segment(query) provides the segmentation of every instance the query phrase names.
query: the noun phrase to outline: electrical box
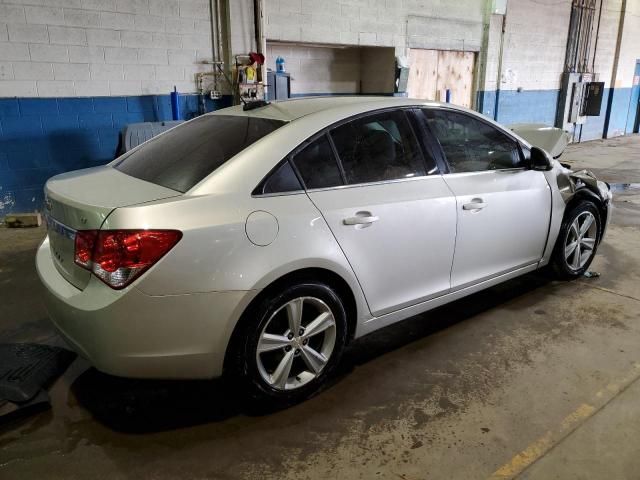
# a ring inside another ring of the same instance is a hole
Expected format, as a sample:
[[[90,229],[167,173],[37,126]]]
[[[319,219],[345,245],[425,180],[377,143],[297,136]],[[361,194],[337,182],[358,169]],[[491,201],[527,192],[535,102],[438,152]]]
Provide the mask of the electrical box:
[[[396,68],[395,82],[395,86],[394,91],[396,93],[402,93],[406,92],[408,83],[409,73],[410,68],[406,67]]]
[[[408,58],[404,56],[395,56],[395,65],[394,88],[394,93],[405,93],[407,89],[409,75],[409,71],[410,71]]]
[[[572,88],[571,101],[569,113],[569,122],[576,124],[581,124],[585,123],[586,119],[582,114],[582,106],[584,95],[586,83],[582,82],[576,82],[572,84]]]
[[[290,98],[290,85],[291,79],[289,73],[267,71],[267,78],[268,87],[267,94],[267,100],[281,100]]]
[[[604,90],[604,82],[589,82],[585,84],[584,93],[584,98],[581,115],[585,116],[600,116]]]

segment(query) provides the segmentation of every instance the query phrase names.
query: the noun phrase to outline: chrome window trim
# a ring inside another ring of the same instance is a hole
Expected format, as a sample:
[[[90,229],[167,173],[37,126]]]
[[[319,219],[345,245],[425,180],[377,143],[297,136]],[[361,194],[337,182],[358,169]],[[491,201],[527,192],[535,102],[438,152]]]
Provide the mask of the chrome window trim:
[[[455,172],[442,174],[448,176],[467,176],[484,174],[497,173],[515,173],[521,171],[526,171],[531,170],[524,167],[512,167],[514,168],[497,169],[477,171],[461,172]]]
[[[253,194],[252,193],[251,198],[266,198],[273,197],[286,196],[304,194],[306,190],[294,190],[296,191],[281,192],[277,192],[265,194],[259,194],[257,195]]]
[[[437,178],[442,178],[442,174],[438,173],[436,174],[420,176],[416,177],[388,180],[373,182],[368,182],[355,184],[343,185],[331,187],[308,189],[305,191],[308,193],[328,191],[335,190],[340,190],[350,188],[359,188],[399,183],[404,183],[413,181],[426,180]]]

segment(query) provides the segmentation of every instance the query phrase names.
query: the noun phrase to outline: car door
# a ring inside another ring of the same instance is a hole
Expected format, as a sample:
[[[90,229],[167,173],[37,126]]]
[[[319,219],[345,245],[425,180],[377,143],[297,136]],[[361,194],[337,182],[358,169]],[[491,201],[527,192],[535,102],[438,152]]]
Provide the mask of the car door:
[[[405,111],[396,109],[358,117],[332,128],[305,146],[292,159],[305,184],[309,197],[322,214],[351,265],[361,285],[372,314],[378,316],[447,293],[450,288],[450,272],[453,256],[456,224],[455,199],[436,168],[433,159],[424,155]]]
[[[456,196],[457,210],[457,238],[451,277],[452,291],[536,263],[541,259],[547,238],[551,212],[551,190],[542,172],[529,169],[518,141],[506,132],[472,114],[441,108],[423,109],[429,129],[439,143],[449,169],[443,178]]]

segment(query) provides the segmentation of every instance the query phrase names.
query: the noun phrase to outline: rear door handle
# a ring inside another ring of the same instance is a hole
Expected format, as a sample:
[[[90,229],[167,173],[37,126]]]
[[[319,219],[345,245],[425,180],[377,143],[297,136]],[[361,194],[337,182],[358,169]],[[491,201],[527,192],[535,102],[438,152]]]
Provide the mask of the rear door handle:
[[[489,205],[481,200],[483,199],[474,199],[469,203],[463,204],[463,209],[466,210],[479,210],[484,208],[488,206]]]
[[[356,214],[356,216],[350,217],[343,219],[343,225],[365,225],[370,224],[379,220],[378,216],[367,215],[367,216],[362,215],[362,216]]]

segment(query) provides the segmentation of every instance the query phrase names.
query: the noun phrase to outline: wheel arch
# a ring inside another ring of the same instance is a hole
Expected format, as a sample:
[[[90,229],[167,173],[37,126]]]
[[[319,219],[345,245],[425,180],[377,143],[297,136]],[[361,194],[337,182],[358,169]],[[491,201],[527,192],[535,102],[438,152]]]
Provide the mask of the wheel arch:
[[[317,267],[308,267],[291,271],[277,278],[267,285],[247,306],[242,313],[231,334],[226,350],[223,366],[223,370],[227,370],[230,360],[230,353],[234,351],[242,328],[258,305],[266,298],[289,285],[302,283],[306,281],[318,281],[326,284],[334,289],[344,304],[348,325],[347,342],[354,338],[358,321],[358,307],[356,297],[349,283],[339,274],[329,269]]]

